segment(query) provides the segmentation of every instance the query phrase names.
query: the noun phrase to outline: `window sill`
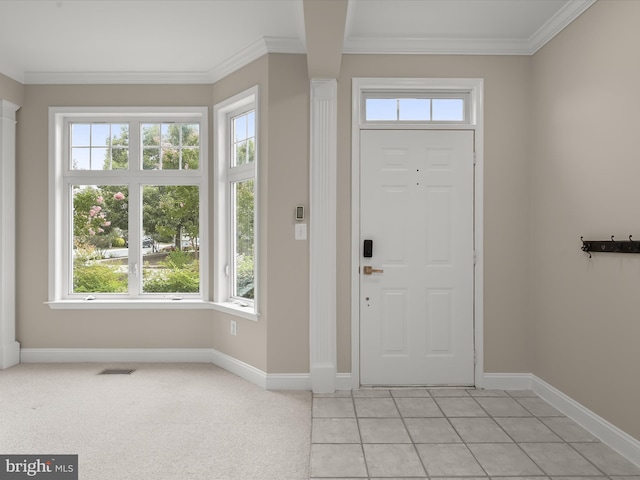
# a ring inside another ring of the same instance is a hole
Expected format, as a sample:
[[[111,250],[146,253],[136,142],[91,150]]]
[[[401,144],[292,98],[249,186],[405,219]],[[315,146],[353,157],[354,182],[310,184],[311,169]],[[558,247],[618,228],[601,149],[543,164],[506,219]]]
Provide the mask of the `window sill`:
[[[86,309],[90,310],[97,309],[194,309],[211,309],[211,303],[200,299],[162,300],[158,299],[148,300],[97,300],[61,300],[44,302],[51,309]]]
[[[254,321],[258,321],[259,315],[260,314],[256,313],[253,307],[245,307],[234,303],[228,302],[214,302],[210,304],[212,309],[219,311],[229,314],[237,316],[250,320]]]

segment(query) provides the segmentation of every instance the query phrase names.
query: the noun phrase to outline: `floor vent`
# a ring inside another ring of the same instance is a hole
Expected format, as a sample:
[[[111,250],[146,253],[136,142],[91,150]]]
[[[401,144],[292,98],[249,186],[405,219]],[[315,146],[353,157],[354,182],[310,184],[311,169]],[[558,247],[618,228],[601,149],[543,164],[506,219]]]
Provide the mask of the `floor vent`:
[[[99,375],[129,375],[135,371],[135,369],[106,369],[99,373]]]

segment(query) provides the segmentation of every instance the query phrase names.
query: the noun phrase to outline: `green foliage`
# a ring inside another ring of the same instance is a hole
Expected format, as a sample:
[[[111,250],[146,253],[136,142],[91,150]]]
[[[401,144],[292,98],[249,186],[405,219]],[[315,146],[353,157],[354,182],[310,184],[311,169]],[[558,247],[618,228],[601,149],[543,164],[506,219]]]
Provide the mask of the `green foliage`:
[[[118,237],[114,239],[112,245],[116,248],[123,248],[125,245],[125,239],[120,237]]]
[[[167,266],[168,268],[177,269],[192,268],[194,264],[194,258],[192,254],[180,250],[176,250],[169,253],[163,264]]]
[[[254,279],[255,275],[254,270],[254,260],[253,256],[244,256],[237,264],[236,280],[237,282],[237,296],[249,299],[254,299]]]
[[[119,271],[118,267],[104,264],[90,263],[84,263],[76,261],[74,265],[73,280],[73,288],[75,293],[126,293],[128,279],[127,274]]]
[[[147,293],[199,293],[199,271],[192,269],[165,269],[150,276],[144,282],[143,290]]]

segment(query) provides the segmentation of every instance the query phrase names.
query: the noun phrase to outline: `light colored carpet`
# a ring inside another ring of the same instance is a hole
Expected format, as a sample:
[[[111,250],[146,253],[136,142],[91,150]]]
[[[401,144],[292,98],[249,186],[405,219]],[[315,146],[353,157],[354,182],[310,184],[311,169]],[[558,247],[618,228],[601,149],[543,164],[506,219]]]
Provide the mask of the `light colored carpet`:
[[[308,480],[311,420],[311,392],[281,392],[265,391],[216,366],[204,364],[21,364],[0,372],[0,454],[79,454],[79,478],[86,480],[185,480],[196,479],[219,480]],[[98,375],[104,368],[137,368],[131,375]]]

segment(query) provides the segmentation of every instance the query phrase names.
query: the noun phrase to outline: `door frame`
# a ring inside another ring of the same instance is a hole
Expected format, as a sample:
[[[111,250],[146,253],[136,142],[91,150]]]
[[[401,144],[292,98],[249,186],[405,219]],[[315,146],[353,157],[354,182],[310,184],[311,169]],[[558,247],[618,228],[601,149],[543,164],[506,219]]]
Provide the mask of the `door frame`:
[[[352,389],[360,388],[360,209],[360,131],[365,128],[361,122],[362,95],[369,91],[400,94],[408,92],[462,92],[469,93],[469,123],[461,124],[394,125],[389,123],[373,127],[367,124],[366,129],[377,128],[405,130],[413,129],[436,130],[471,130],[475,131],[474,188],[474,251],[475,255],[474,284],[474,379],[476,388],[483,388],[484,362],[483,333],[483,172],[484,130],[483,126],[484,110],[484,80],[480,78],[353,78],[352,83],[351,194],[351,323]]]

